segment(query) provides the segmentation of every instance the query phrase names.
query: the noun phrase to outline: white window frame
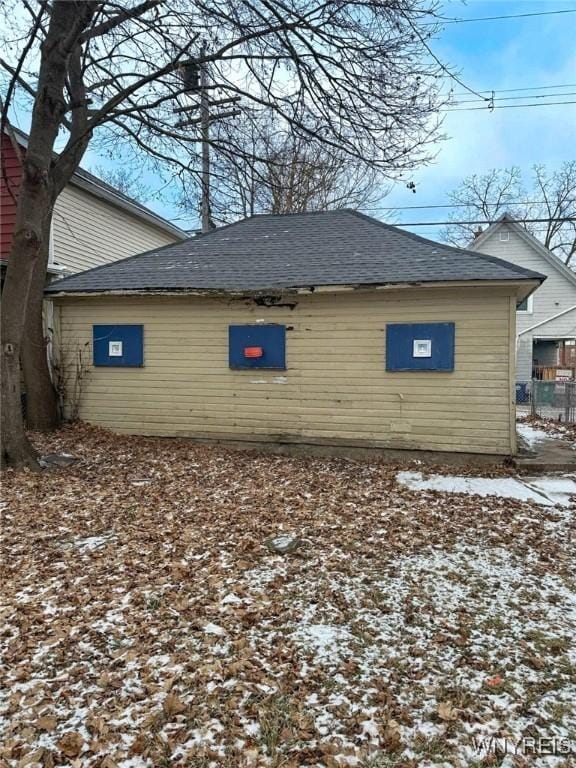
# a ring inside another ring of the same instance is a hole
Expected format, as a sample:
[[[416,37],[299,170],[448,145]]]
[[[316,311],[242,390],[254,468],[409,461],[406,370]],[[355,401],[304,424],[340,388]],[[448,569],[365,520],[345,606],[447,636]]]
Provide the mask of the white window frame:
[[[517,309],[517,313],[520,314],[526,315],[533,314],[533,294],[532,294],[528,297],[527,302],[527,308],[525,309]]]
[[[510,240],[510,234],[509,230],[501,230],[499,234],[499,240],[502,242],[509,242]]]

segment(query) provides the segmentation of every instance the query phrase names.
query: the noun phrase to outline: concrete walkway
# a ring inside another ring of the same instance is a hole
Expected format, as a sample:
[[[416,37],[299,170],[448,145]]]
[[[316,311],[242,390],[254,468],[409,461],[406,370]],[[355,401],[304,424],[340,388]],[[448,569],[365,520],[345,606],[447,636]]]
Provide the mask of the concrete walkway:
[[[576,448],[574,443],[566,439],[548,434],[542,430],[530,427],[528,433],[525,426],[520,422],[518,432],[518,454],[515,460],[515,465],[522,473],[547,472],[560,472],[565,473],[576,472]]]

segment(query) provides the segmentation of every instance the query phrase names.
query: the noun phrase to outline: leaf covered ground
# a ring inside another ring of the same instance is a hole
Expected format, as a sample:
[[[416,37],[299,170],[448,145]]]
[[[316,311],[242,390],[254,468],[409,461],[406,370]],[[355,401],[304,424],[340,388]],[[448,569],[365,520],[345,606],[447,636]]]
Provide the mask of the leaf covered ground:
[[[123,437],[77,425],[38,440],[43,452],[66,452],[80,459],[69,467],[39,473],[7,471],[3,479],[1,661],[0,764],[8,766],[65,765],[107,768],[272,766],[358,766],[364,768],[437,766],[574,766],[576,743],[576,630],[574,509],[547,507],[509,499],[409,490],[395,482],[400,467],[373,461],[284,457],[195,445],[182,441]],[[280,556],[266,546],[275,537],[299,539],[299,546]],[[535,749],[513,748],[521,737],[553,739]],[[483,739],[492,739],[509,755],[495,754]],[[471,468],[463,474],[486,474],[486,468]]]

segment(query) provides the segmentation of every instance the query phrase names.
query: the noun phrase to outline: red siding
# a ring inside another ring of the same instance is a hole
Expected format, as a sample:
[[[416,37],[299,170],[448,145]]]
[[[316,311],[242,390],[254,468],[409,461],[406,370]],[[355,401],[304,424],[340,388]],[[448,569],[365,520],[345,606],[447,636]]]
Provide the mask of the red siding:
[[[19,161],[16,153],[8,136],[1,134],[1,150],[2,172],[0,176],[0,259],[8,259],[12,239],[16,213],[16,205],[12,196],[6,187],[5,176],[8,178],[9,188],[16,197],[20,186],[22,173]]]

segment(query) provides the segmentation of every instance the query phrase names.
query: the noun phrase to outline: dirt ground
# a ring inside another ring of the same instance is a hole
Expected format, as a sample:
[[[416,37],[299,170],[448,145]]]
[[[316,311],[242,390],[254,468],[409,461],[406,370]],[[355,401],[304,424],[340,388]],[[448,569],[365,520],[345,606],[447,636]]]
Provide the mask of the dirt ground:
[[[364,767],[574,766],[576,762],[576,611],[574,507],[552,507],[509,499],[409,490],[395,481],[399,469],[421,469],[414,463],[400,467],[373,461],[283,457],[199,446],[181,441],[122,437],[81,425],[36,440],[44,452],[64,452],[79,458],[72,466],[39,473],[7,471],[3,479],[1,657],[0,765],[129,768],[233,766],[357,766]],[[510,474],[510,470],[494,467],[493,477]],[[485,466],[463,474],[487,474]]]

